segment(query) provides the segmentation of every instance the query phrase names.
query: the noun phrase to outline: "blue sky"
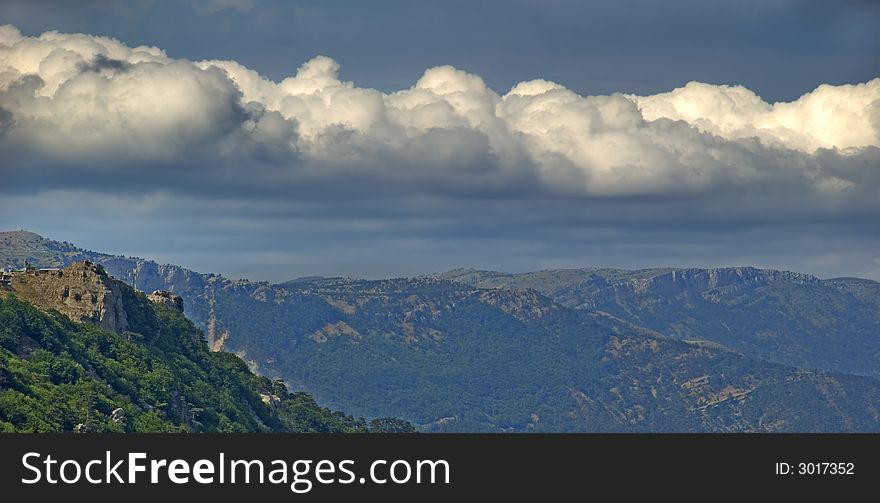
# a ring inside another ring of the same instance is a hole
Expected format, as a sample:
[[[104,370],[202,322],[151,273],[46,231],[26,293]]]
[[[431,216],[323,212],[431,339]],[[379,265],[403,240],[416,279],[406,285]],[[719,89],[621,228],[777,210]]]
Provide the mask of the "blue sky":
[[[880,7],[869,1],[486,1],[482,2],[193,0],[189,1],[11,1],[0,4],[0,93],[0,228],[30,230],[96,250],[144,256],[201,270],[276,281],[311,274],[375,277],[418,274],[462,266],[516,271],[579,266],[625,267],[754,265],[795,270],[826,276],[853,275],[880,279],[880,72]]]

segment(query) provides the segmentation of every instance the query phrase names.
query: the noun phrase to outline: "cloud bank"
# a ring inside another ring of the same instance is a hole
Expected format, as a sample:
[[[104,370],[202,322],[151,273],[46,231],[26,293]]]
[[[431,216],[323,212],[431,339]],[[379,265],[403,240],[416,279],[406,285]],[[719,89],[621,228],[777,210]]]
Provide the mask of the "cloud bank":
[[[747,88],[694,82],[665,93],[648,96],[623,95],[582,96],[546,79],[521,82],[503,95],[487,87],[480,77],[449,66],[430,67],[411,87],[388,94],[340,79],[340,65],[321,55],[301,65],[295,74],[276,83],[232,60],[190,61],[172,58],[156,47],[131,47],[108,37],[50,32],[31,38],[9,25],[0,27],[0,154],[3,158],[1,193],[22,197],[54,191],[86,190],[94,193],[175,194],[182,200],[277,201],[252,220],[370,216],[400,223],[406,218],[424,218],[460,236],[464,225],[511,237],[542,236],[552,228],[567,239],[586,228],[664,226],[684,234],[720,226],[845,224],[857,233],[876,232],[880,211],[880,78],[854,85],[822,85],[792,102],[769,104]]]

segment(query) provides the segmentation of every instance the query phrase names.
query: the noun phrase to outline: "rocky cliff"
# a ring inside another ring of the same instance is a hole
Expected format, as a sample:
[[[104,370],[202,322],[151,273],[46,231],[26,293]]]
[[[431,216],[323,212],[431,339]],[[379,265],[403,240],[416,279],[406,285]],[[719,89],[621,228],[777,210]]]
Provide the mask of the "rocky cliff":
[[[138,294],[134,288],[110,276],[101,265],[86,261],[79,261],[61,269],[31,269],[3,273],[0,283],[0,295],[13,294],[20,299],[26,301],[43,310],[57,310],[77,323],[92,323],[116,333],[144,330],[132,316],[138,319],[142,318],[145,303],[143,295]],[[163,290],[157,290],[144,298],[155,304],[183,313],[183,299]]]
[[[130,328],[125,306],[125,290],[131,290],[128,286],[110,277],[101,266],[82,260],[62,269],[28,270],[8,273],[9,281],[5,288],[12,291],[19,298],[27,301],[43,310],[55,309],[77,322],[89,322],[120,334]]]

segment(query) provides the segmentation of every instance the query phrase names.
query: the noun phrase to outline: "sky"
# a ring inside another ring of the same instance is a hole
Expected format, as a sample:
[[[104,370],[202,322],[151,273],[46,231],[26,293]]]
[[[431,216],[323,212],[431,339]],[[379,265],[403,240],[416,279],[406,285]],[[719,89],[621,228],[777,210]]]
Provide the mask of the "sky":
[[[393,277],[470,267],[514,272],[565,267],[709,267],[749,265],[806,272],[823,277],[856,276],[880,279],[880,29],[880,4],[867,1],[772,0],[575,2],[566,0],[482,2],[189,0],[10,1],[0,3],[0,230],[26,229],[93,250],[137,256],[236,277],[279,282],[302,275]]]

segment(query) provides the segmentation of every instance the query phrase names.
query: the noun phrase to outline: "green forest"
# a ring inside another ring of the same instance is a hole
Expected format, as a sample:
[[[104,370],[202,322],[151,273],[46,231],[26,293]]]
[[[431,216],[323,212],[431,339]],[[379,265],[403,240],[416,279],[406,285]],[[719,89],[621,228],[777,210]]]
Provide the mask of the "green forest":
[[[180,313],[151,303],[138,293],[135,305],[129,312],[133,330],[122,334],[110,332],[91,324],[76,324],[56,311],[42,312],[11,294],[0,300],[0,431],[9,432],[397,432],[415,431],[410,424],[400,420],[387,418],[368,421],[318,406],[310,394],[289,392],[282,382],[254,375],[240,358],[230,353],[213,353],[207,350],[202,333]]]

